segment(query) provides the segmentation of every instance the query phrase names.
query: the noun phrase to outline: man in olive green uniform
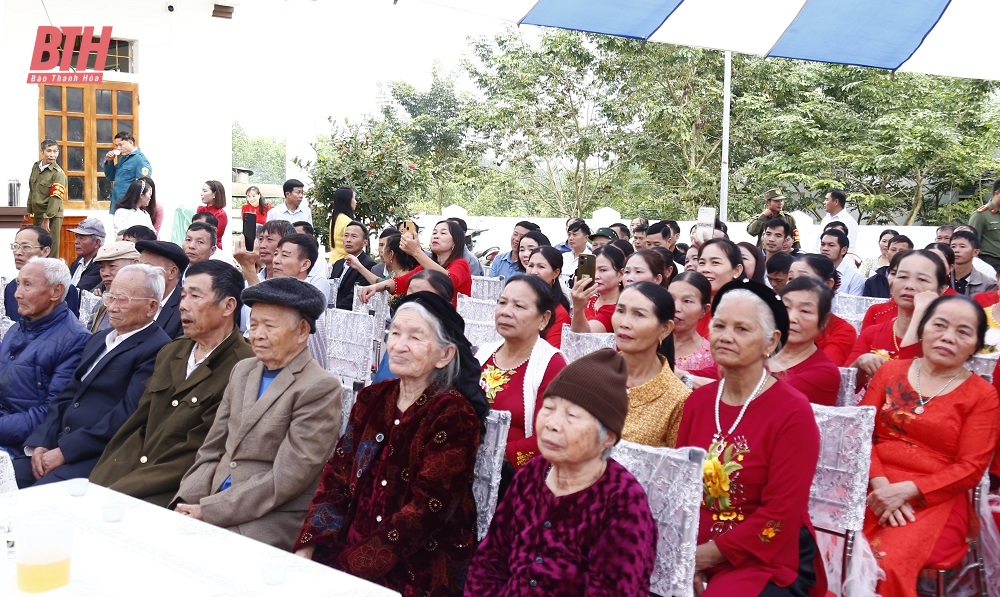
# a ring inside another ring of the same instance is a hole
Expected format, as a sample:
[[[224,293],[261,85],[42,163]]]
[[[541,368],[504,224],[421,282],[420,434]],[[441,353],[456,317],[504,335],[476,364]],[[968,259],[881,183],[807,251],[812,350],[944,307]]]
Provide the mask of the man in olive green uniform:
[[[68,177],[58,163],[59,147],[55,141],[46,139],[40,144],[41,160],[33,164],[29,180],[29,192],[27,202],[27,213],[33,217],[34,225],[40,226],[51,234],[52,238],[51,256],[58,258],[61,226],[63,218],[63,201],[67,195]]]
[[[244,287],[243,277],[236,268],[220,260],[208,260],[191,266],[187,270],[179,307],[184,336],[163,347],[157,355],[152,375],[145,383],[145,390],[135,411],[112,438],[90,476],[91,481],[145,501],[165,507],[177,492],[185,472],[194,464],[197,453],[211,428],[234,367],[240,360],[253,357],[254,353],[235,324],[241,312],[240,295]]]
[[[768,221],[774,218],[782,219],[789,224],[792,230],[791,238],[793,238],[792,253],[800,249],[800,234],[794,219],[792,215],[783,211],[785,198],[776,187],[767,191],[763,199],[765,204],[765,210],[747,225],[747,233],[757,237],[756,247],[762,248],[762,239]]]
[[[996,269],[1000,271],[1000,179],[994,182],[991,200],[985,205],[977,209],[970,217],[969,225],[973,227],[979,236],[980,246],[980,258]]]

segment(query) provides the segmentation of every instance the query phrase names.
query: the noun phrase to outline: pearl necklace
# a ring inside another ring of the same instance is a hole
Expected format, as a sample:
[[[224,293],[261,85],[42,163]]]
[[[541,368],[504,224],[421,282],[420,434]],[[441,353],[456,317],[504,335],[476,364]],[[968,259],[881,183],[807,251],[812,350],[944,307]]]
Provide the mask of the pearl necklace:
[[[768,371],[765,369],[762,373],[760,380],[755,388],[743,405],[736,419],[725,435],[722,434],[722,429],[720,419],[720,406],[725,384],[725,378],[720,380],[718,388],[714,411],[716,431],[712,442],[716,444],[716,449],[720,454],[725,446],[724,437],[730,436],[738,426],[751,402],[760,395],[768,377]]]
[[[528,357],[516,365],[512,367],[507,368],[501,367],[498,363],[498,359],[497,354],[502,347],[502,344],[500,348],[499,346],[494,352],[492,356],[493,358],[493,364],[495,368],[505,373],[508,373],[515,370],[519,368],[530,360],[530,352]]]
[[[946,388],[961,374],[964,369],[961,369],[940,388],[938,392],[926,399],[924,399],[921,389],[920,375],[922,367],[922,363],[918,366],[918,370],[916,376],[916,389],[918,394],[917,405],[913,410],[914,415],[920,415],[925,411],[924,406],[926,405],[932,400],[943,393]]]

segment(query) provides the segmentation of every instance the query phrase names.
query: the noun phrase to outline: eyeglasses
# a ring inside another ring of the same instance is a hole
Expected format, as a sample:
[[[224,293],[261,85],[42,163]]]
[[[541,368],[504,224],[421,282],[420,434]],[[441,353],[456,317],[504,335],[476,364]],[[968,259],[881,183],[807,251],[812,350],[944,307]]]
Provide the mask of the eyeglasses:
[[[106,306],[110,306],[116,303],[120,305],[125,304],[131,301],[141,301],[158,300],[148,297],[131,297],[124,295],[115,294],[110,292],[106,292],[102,294],[102,301]]]
[[[40,249],[44,247],[40,246],[36,246],[25,243],[19,243],[15,242],[11,243],[10,247],[12,251],[17,252],[18,250],[27,251],[33,249]]]

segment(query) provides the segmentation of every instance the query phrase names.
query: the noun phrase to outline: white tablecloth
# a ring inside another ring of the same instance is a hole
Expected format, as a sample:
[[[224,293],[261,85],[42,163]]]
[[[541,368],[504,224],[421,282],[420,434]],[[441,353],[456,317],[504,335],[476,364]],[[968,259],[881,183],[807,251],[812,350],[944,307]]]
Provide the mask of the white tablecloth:
[[[0,534],[6,523],[23,513],[38,511],[67,513],[75,522],[74,544],[70,585],[42,594],[48,596],[143,597],[239,597],[270,596],[391,597],[398,593],[239,535],[92,484],[84,497],[73,497],[68,494],[66,481],[0,495]],[[21,595],[17,587],[15,561],[5,553],[6,545],[0,542],[0,596]],[[102,505],[114,502],[124,505],[124,518],[119,522],[109,523],[102,520]],[[284,571],[286,578],[281,584],[271,586],[263,583],[263,570]]]

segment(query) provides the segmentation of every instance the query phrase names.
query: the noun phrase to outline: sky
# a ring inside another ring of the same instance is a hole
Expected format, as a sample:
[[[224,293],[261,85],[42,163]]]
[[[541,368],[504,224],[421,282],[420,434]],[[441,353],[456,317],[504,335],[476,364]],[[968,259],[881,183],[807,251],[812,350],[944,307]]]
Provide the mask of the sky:
[[[448,7],[429,0],[367,0],[245,0],[237,4],[233,21],[246,46],[240,49],[240,57],[252,73],[247,86],[231,97],[233,120],[239,120],[249,133],[287,139],[290,155],[329,128],[327,116],[340,121],[379,111],[379,84],[395,80],[406,81],[421,89],[429,89],[432,69],[437,63],[444,73],[458,72],[461,58],[468,55],[468,37],[491,36],[513,23]]]

